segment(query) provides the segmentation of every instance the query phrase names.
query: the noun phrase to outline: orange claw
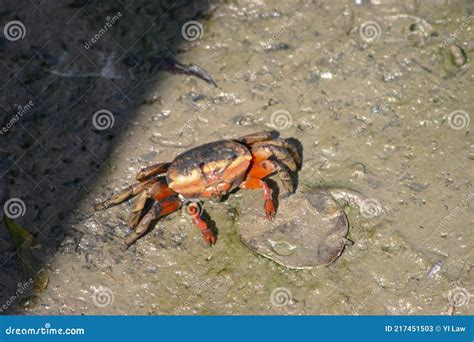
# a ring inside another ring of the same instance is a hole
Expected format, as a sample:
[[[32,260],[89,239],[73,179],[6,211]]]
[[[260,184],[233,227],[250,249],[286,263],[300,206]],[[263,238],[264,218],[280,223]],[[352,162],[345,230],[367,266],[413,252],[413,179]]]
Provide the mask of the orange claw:
[[[263,197],[265,201],[264,204],[264,209],[266,214],[266,218],[270,221],[275,217],[276,211],[274,203],[272,197],[272,192],[267,183],[263,180],[258,178],[254,178],[248,177],[240,186],[241,188],[250,189],[263,189]]]
[[[202,231],[203,237],[207,244],[212,245],[216,244],[217,238],[213,231],[211,229],[207,229],[206,231]]]
[[[203,237],[207,244],[212,245],[216,243],[217,239],[217,237],[214,232],[210,229],[205,221],[201,218],[200,213],[200,209],[197,203],[192,203],[188,205],[188,213],[191,217],[194,224],[196,225],[203,235]]]
[[[265,210],[267,220],[271,221],[275,217],[276,211],[273,201],[270,199],[269,199],[265,200],[264,208]]]

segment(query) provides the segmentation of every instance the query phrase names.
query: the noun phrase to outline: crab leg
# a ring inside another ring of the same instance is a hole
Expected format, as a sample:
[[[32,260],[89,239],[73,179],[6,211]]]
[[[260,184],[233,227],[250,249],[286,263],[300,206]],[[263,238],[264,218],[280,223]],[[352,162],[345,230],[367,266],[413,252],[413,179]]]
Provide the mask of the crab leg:
[[[186,205],[186,210],[187,214],[191,217],[192,220],[195,225],[201,232],[205,241],[210,245],[215,244],[217,239],[216,235],[208,225],[201,217],[201,209],[198,203],[192,202]]]
[[[276,166],[272,162],[268,160],[266,154],[261,151],[252,151],[253,156],[254,160],[253,164],[248,173],[245,181],[239,185],[240,188],[247,189],[263,189],[264,207],[267,219],[272,220],[275,215],[276,211],[274,203],[272,197],[272,192],[267,183],[262,179],[268,176],[277,171]]]
[[[126,238],[125,243],[127,247],[132,244],[147,232],[151,222],[155,219],[165,216],[177,210],[181,207],[181,201],[176,195],[172,195],[172,196],[165,198],[158,202],[155,202],[151,208],[143,217],[140,221],[138,225],[132,233]]]
[[[147,200],[150,199],[154,199],[155,201],[159,201],[167,197],[171,196],[176,193],[168,187],[165,179],[165,177],[158,178],[159,181],[146,188],[138,195],[136,200],[131,210],[132,212],[129,222],[130,228],[134,229],[138,224]]]
[[[136,179],[140,181],[144,180],[148,177],[158,175],[163,173],[166,172],[169,167],[171,163],[159,163],[144,168],[139,171],[136,176]]]
[[[298,165],[296,161],[289,150],[281,146],[273,144],[270,140],[269,142],[259,143],[252,145],[252,151],[255,155],[259,155],[261,159],[262,158],[267,159],[273,156],[276,159],[280,161],[287,166],[287,168],[294,172],[298,169]]]
[[[249,145],[253,144],[257,142],[266,141],[272,139],[272,137],[277,136],[279,134],[275,131],[261,131],[263,132],[259,132],[243,136],[237,139],[236,140],[244,143]]]
[[[95,211],[104,210],[114,205],[119,204],[124,201],[131,196],[135,196],[141,192],[149,185],[156,182],[158,179],[150,179],[145,181],[139,182],[126,188],[120,192],[114,195],[110,198],[103,202],[96,204],[94,207]]]
[[[287,193],[288,194],[292,194],[295,190],[295,188],[290,171],[286,165],[282,162],[280,160],[276,159],[277,160],[268,160],[261,162],[263,163],[265,167],[270,168],[276,171],[281,182]]]
[[[247,178],[240,186],[241,188],[248,189],[263,189],[263,197],[265,201],[264,206],[266,216],[268,220],[272,220],[275,215],[276,211],[275,206],[273,202],[272,196],[272,192],[268,185],[264,180],[257,178]]]
[[[130,228],[134,229],[139,222],[141,216],[147,200],[148,198],[148,190],[143,190],[137,197],[131,209],[132,212],[129,219],[129,224]]]
[[[252,149],[256,149],[255,150],[263,148],[274,154],[278,159],[282,159],[282,160],[294,173],[301,165],[301,156],[299,152],[295,146],[289,143],[282,139],[268,140],[270,141],[260,142],[252,145]]]

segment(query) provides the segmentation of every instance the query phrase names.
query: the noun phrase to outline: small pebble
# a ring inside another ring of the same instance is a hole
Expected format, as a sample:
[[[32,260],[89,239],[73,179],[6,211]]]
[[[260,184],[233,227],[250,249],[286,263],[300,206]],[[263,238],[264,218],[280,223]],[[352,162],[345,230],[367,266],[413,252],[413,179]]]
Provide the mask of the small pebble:
[[[467,59],[466,54],[462,48],[456,45],[451,45],[450,47],[449,45],[449,50],[452,61],[457,67],[460,67],[467,63]]]
[[[441,261],[437,261],[433,266],[429,272],[428,274],[428,278],[432,278],[440,271],[442,267],[442,263]]]

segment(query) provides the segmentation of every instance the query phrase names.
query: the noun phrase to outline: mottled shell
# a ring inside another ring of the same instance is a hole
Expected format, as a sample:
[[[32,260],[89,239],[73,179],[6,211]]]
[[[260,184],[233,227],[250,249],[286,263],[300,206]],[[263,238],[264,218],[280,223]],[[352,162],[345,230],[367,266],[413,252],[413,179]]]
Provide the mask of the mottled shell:
[[[268,221],[262,208],[253,204],[261,197],[256,191],[242,192],[242,204],[239,210],[240,215],[237,221],[237,231],[242,242],[255,252],[274,261],[279,264],[292,269],[305,269],[332,263],[340,256],[345,247],[349,224],[344,210],[335,200],[327,189],[307,188],[287,198],[279,203],[279,211],[274,220]]]
[[[202,145],[184,152],[176,157],[171,164],[167,172],[167,178],[168,186],[176,192],[188,198],[212,198],[221,196],[238,186],[244,180],[252,158],[250,151],[246,146],[238,142],[230,140],[223,140]]]

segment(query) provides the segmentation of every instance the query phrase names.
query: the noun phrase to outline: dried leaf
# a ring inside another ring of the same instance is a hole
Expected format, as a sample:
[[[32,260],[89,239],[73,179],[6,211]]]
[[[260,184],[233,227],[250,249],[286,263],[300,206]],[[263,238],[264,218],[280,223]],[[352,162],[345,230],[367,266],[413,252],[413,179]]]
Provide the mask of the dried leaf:
[[[37,244],[32,234],[24,227],[14,222],[6,216],[4,216],[4,221],[7,227],[7,230],[12,243],[17,250],[21,264],[21,268],[25,277],[32,278],[33,280],[33,287],[40,292],[47,288],[49,281],[48,271],[41,267],[41,263],[38,257],[34,256],[34,250],[39,249],[40,245]]]

